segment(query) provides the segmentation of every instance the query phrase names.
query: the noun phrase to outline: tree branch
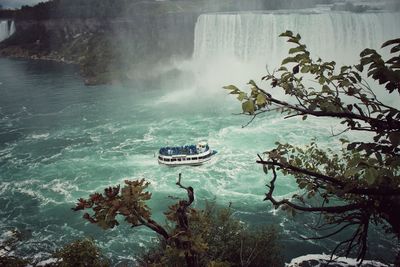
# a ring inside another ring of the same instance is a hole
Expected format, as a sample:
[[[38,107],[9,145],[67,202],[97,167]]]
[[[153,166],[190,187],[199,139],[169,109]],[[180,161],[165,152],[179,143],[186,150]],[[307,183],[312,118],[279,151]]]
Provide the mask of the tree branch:
[[[194,189],[191,187],[186,187],[181,184],[181,173],[179,173],[179,175],[178,182],[176,183],[179,187],[184,189],[187,191],[188,197],[188,201],[184,200],[180,200],[178,204],[179,206],[176,212],[176,213],[178,220],[178,224],[181,229],[188,230],[189,228],[189,224],[187,214],[187,208],[191,205],[194,200]]]
[[[266,194],[266,196],[263,200],[268,200],[276,207],[278,207],[282,205],[286,205],[292,208],[300,211],[317,212],[340,213],[346,212],[347,211],[356,210],[362,208],[364,205],[360,203],[350,204],[341,206],[319,207],[308,207],[300,206],[291,202],[287,199],[284,199],[279,201],[277,200],[272,196],[275,188],[275,182],[277,178],[276,170],[275,169],[275,165],[272,165],[273,177],[271,181],[269,186],[269,190]]]
[[[256,161],[256,163],[268,165],[273,166],[277,166],[281,168],[291,170],[291,171],[311,176],[317,179],[322,181],[331,183],[331,184],[339,186],[343,189],[347,184],[343,182],[330,176],[329,176],[314,172],[291,165],[282,163],[275,161],[266,161],[261,159]],[[382,188],[355,188],[342,192],[347,194],[370,195],[380,195],[384,196],[389,195],[400,195],[400,188],[392,188],[388,187]]]
[[[392,120],[391,123],[386,121],[366,116],[361,112],[361,114],[356,114],[352,112],[340,112],[320,111],[316,111],[304,108],[302,108],[297,105],[292,105],[287,102],[279,100],[274,98],[263,89],[257,87],[257,89],[263,93],[267,98],[268,101],[272,103],[298,111],[300,114],[304,114],[311,115],[317,117],[332,117],[363,121],[369,124],[373,127],[379,127],[384,130],[400,129],[400,121],[396,120]]]

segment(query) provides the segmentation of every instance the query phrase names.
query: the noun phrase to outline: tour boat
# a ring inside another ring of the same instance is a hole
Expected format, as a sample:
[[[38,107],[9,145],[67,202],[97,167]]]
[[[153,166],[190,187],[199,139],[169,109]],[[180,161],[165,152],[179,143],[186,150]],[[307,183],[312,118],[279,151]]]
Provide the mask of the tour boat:
[[[170,166],[193,165],[200,165],[205,162],[210,160],[213,155],[218,152],[214,150],[211,150],[207,142],[201,141],[196,145],[192,145],[173,147],[163,147],[159,150],[158,159],[158,163],[163,164]]]

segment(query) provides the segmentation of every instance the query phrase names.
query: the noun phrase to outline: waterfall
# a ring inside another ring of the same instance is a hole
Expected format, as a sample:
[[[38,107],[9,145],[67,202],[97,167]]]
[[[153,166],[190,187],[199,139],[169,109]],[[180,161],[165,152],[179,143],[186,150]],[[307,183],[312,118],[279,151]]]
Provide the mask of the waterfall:
[[[11,21],[3,20],[5,21],[0,21],[0,42],[10,37],[15,31],[15,25],[14,21],[9,22]]]
[[[236,14],[226,13],[204,14],[199,17],[195,29],[195,41],[193,59],[198,60],[213,59],[218,57],[234,59],[244,63],[253,63],[266,64],[275,68],[287,54],[288,49],[293,46],[288,45],[283,38],[277,37],[280,33],[290,30],[301,35],[302,39],[314,57],[320,57],[324,60],[334,60],[342,64],[348,64],[355,63],[360,52],[366,47],[378,49],[383,42],[391,38],[400,38],[400,13],[349,13],[345,12],[329,13],[312,13],[240,13]]]
[[[16,30],[14,21],[11,21],[10,29],[9,32],[9,36],[13,35],[14,34]]]

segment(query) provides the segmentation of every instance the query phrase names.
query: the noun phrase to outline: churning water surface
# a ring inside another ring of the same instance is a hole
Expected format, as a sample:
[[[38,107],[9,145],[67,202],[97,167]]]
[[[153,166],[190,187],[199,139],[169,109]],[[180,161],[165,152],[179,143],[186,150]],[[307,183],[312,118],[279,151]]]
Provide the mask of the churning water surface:
[[[307,213],[293,218],[282,212],[275,212],[270,204],[263,201],[268,178],[255,162],[257,154],[273,148],[276,141],[287,142],[302,146],[315,137],[321,146],[340,147],[340,143],[331,133],[342,130],[335,120],[309,119],[305,122],[296,118],[285,120],[278,114],[268,114],[242,129],[250,118],[232,114],[240,112],[240,104],[220,88],[231,83],[242,85],[244,80],[260,78],[253,68],[240,64],[254,56],[255,43],[248,42],[253,35],[265,39],[262,31],[268,21],[277,25],[293,18],[292,24],[296,26],[306,17],[283,15],[279,17],[246,15],[242,17],[224,14],[201,16],[197,24],[194,56],[199,65],[184,61],[174,66],[181,71],[167,74],[156,81],[137,81],[131,84],[84,87],[76,67],[48,62],[0,59],[0,233],[16,228],[26,233],[26,241],[21,247],[21,253],[26,256],[44,257],[66,243],[84,236],[93,236],[104,251],[115,262],[134,262],[135,257],[157,237],[144,228],[133,229],[123,223],[116,229],[105,231],[84,221],[79,213],[71,210],[77,198],[83,197],[112,185],[122,184],[124,180],[145,178],[151,183],[149,190],[154,194],[149,204],[153,211],[153,216],[160,222],[164,221],[163,212],[175,201],[167,196],[186,197],[175,185],[178,173],[183,173],[183,183],[194,187],[196,194],[195,207],[201,208],[206,200],[214,200],[223,207],[231,202],[235,216],[254,227],[264,224],[280,225],[286,260],[309,253],[328,253],[337,243],[337,238],[318,241],[303,241],[302,237],[315,235],[308,225],[314,223],[318,218]],[[190,144],[205,139],[218,153],[211,162],[198,167],[169,168],[158,164],[154,155],[161,146]],[[369,241],[374,244],[371,257],[387,259],[393,253],[391,239],[373,228]],[[332,15],[331,17],[314,17],[317,22],[327,20],[333,35],[338,23],[346,23],[356,29],[360,23],[369,27],[368,18],[381,19],[374,15],[360,19]],[[280,176],[276,195],[288,197],[299,189],[290,177]],[[218,49],[232,53],[213,60],[203,57],[211,52],[221,54]],[[351,31],[341,42],[351,47]],[[260,25],[260,35],[254,34],[249,25]],[[322,33],[329,41],[336,39],[327,32]],[[280,45],[272,43],[271,49],[276,52]],[[229,40],[214,40],[225,34]],[[387,24],[382,14],[383,28]],[[313,45],[318,47],[318,41],[311,41]],[[396,16],[388,16],[397,23]],[[353,138],[363,136],[347,136]]]

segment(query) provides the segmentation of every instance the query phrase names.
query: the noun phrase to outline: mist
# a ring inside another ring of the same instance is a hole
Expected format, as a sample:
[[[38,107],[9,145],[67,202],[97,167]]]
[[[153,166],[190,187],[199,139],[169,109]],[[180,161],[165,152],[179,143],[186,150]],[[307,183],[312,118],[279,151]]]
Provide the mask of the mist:
[[[186,91],[185,95],[202,92],[202,96],[222,97],[223,91],[219,89],[226,84],[236,84],[244,87],[250,79],[258,80],[268,72],[278,68],[290,47],[278,35],[287,30],[291,30],[303,36],[303,41],[309,48],[315,59],[320,58],[327,61],[334,60],[340,65],[347,64],[357,64],[360,52],[367,47],[379,50],[380,45],[387,40],[395,37],[399,34],[398,25],[400,25],[399,13],[370,12],[358,13],[347,11],[343,13],[329,10],[336,5],[345,5],[345,1],[320,1],[316,0],[292,1],[204,1],[194,7],[190,1],[166,1],[150,4],[144,8],[139,4],[125,6],[122,20],[111,24],[113,42],[113,50],[118,52],[118,61],[123,64],[126,77],[132,80],[145,80],[153,82],[154,86],[169,90]],[[368,2],[352,1],[352,5],[367,5]],[[166,13],[151,13],[153,9],[169,11]],[[393,3],[388,1],[385,7],[390,7]],[[372,11],[377,7],[373,4]],[[162,99],[171,99],[169,96]]]
[[[303,225],[307,221],[316,221],[314,215],[298,214],[293,220],[264,202],[266,177],[255,162],[257,155],[274,148],[276,141],[304,146],[315,136],[323,148],[341,149],[342,145],[332,134],[341,132],[346,128],[335,119],[291,118],[287,120],[277,113],[264,113],[245,128],[250,117],[232,115],[242,112],[241,103],[221,87],[232,84],[242,89],[249,88],[248,81],[252,79],[275,98],[291,101],[284,93],[260,78],[277,70],[293,45],[278,36],[287,29],[299,34],[314,60],[336,61],[338,72],[342,64],[353,65],[358,63],[360,52],[367,47],[375,49],[386,58],[391,55],[389,49],[380,49],[383,42],[400,36],[400,22],[399,1],[281,0],[196,0],[164,1],[137,0],[59,0],[17,10],[0,11],[0,56],[9,58],[0,58],[0,198],[5,207],[1,209],[0,229],[24,228],[33,233],[19,249],[25,258],[37,259],[48,256],[59,247],[84,236],[95,236],[100,247],[116,266],[136,266],[140,252],[154,244],[154,237],[146,230],[135,231],[126,225],[107,232],[83,221],[80,214],[71,214],[71,208],[78,199],[110,186],[144,177],[150,182],[149,191],[154,193],[149,205],[156,221],[163,222],[164,212],[175,200],[170,197],[177,194],[176,179],[179,172],[183,173],[185,183],[196,189],[196,209],[211,198],[224,207],[231,203],[236,218],[252,226],[264,222],[281,225],[285,260],[311,253],[328,253],[331,246],[340,243],[339,238],[306,242],[303,237],[315,235],[315,229]],[[158,164],[156,154],[161,147],[196,143],[200,140],[207,140],[212,148],[220,152],[207,165],[170,168]],[[380,245],[369,251],[371,257],[388,261],[395,254],[393,240],[372,226],[370,242]],[[288,198],[299,191],[297,181],[286,175],[276,187],[277,196]],[[3,7],[34,4],[34,1],[0,1]],[[355,134],[343,133],[351,140],[366,140],[369,135],[361,131]],[[322,87],[312,76],[304,76],[304,85]],[[370,82],[379,97],[387,94],[383,87]],[[385,97],[384,103],[399,105],[398,97]],[[289,70],[295,64],[287,64]]]

